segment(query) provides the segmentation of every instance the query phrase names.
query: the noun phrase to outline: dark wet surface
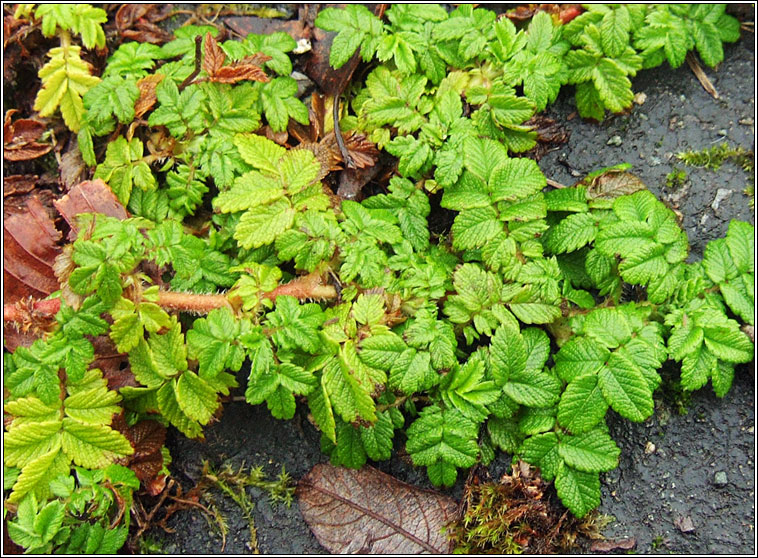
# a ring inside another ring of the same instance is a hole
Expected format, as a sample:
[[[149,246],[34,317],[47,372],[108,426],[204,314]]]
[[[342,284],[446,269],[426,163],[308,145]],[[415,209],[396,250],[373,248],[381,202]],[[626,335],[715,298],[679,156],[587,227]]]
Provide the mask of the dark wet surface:
[[[616,518],[604,532],[610,538],[635,537],[637,553],[683,553],[688,554],[755,553],[755,444],[754,423],[755,376],[754,363],[738,368],[732,390],[722,399],[715,398],[709,385],[692,396],[685,415],[678,414],[676,402],[657,391],[655,415],[640,425],[609,416],[610,432],[622,450],[619,468],[603,476],[603,496],[600,510]],[[754,150],[755,84],[754,35],[747,33],[740,43],[726,46],[725,62],[717,70],[705,69],[721,98],[716,101],[705,92],[686,64],[674,71],[667,66],[641,72],[633,81],[634,92],[646,94],[645,102],[627,115],[614,116],[599,125],[568,117],[575,110],[570,87],[546,113],[571,129],[570,142],[543,157],[539,165],[548,177],[569,186],[577,180],[570,168],[581,174],[626,161],[655,194],[669,199],[682,212],[694,259],[699,259],[707,241],[724,235],[730,218],[755,221],[744,190],[750,182],[743,170],[728,162],[717,171],[687,167],[686,190],[668,191],[664,185],[673,165],[686,168],[673,157],[682,150],[706,148],[724,141]],[[284,468],[297,480],[315,464],[329,459],[320,453],[318,432],[305,420],[306,409],[301,408],[293,421],[273,420],[264,404],[256,407],[236,402],[227,404],[220,422],[206,429],[206,442],[193,442],[173,432],[168,441],[176,477],[188,488],[200,473],[202,458],[214,464],[262,466],[272,479]],[[254,518],[261,553],[325,553],[302,520],[296,504],[289,508],[271,505],[262,490],[248,488],[248,494],[256,503]],[[167,522],[177,532],[169,535],[157,529],[150,533],[166,553],[196,554],[221,553],[221,538],[198,511],[180,511]],[[238,506],[217,492],[212,493],[230,528],[224,553],[248,553],[249,528]],[[429,487],[424,469],[415,469],[397,452],[390,461],[378,465],[382,470],[412,484]],[[501,454],[489,468],[496,479],[510,458]],[[461,480],[449,493],[460,497]]]

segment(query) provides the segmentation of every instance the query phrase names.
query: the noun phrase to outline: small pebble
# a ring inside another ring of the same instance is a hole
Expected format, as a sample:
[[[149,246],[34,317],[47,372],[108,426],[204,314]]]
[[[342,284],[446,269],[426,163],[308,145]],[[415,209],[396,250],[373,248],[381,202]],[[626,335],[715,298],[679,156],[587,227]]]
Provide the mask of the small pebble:
[[[720,208],[720,203],[732,194],[732,190],[721,188],[719,188],[716,193],[714,200],[711,204],[711,208],[716,211]]]
[[[725,129],[719,129],[717,133],[718,135],[724,137],[728,135],[728,131]]]
[[[648,441],[645,446],[644,454],[649,455],[655,452],[656,448],[655,444],[651,443],[653,442]]]
[[[607,141],[607,145],[610,145],[619,146],[623,144],[623,142],[622,138],[618,135],[614,135]]]
[[[720,471],[714,474],[714,484],[717,486],[726,486],[728,483],[728,481],[726,473],[722,471]]]

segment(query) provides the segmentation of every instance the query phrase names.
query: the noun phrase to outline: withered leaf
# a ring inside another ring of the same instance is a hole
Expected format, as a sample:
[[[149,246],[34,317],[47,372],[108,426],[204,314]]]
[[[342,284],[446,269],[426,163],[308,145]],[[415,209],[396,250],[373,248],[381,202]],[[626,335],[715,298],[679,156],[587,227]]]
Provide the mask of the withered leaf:
[[[36,196],[30,196],[26,204],[27,211],[6,216],[3,225],[5,234],[3,244],[4,277],[3,296],[5,303],[14,303],[27,295],[42,299],[60,287],[53,271],[53,263],[60,250],[58,243],[62,235],[56,228],[53,221],[42,204]]]
[[[139,97],[135,105],[135,118],[140,118],[153,107],[157,100],[156,93],[156,86],[164,79],[164,74],[151,74],[140,79],[137,84],[139,92]]]
[[[3,130],[4,140],[4,159],[11,161],[21,161],[34,159],[46,154],[52,150],[52,144],[38,142],[47,127],[43,122],[32,119],[19,119],[14,122],[11,121],[11,116],[17,111],[11,108],[5,115]]]
[[[591,552],[610,552],[618,550],[632,550],[636,545],[636,539],[632,537],[623,539],[613,540],[598,541],[592,544],[590,548]]]
[[[159,27],[156,23],[166,18],[163,12],[167,7],[160,4],[123,4],[116,13],[116,25],[123,39],[134,40],[140,42],[146,42],[156,44],[161,44],[169,41],[173,38],[171,33]]]
[[[33,190],[39,178],[37,175],[30,175],[17,175],[5,176],[3,179],[3,197],[27,193]]]
[[[457,503],[445,495],[411,486],[368,466],[355,470],[319,463],[300,481],[297,490],[300,511],[319,542],[332,553],[400,554],[405,555],[425,553],[442,554],[451,552],[451,544],[441,529],[456,518]]]
[[[62,154],[60,164],[60,180],[62,184],[67,191],[83,180],[87,174],[87,166],[82,157],[80,151],[76,142],[69,142],[69,146],[66,152]]]
[[[629,195],[641,190],[645,190],[646,186],[638,177],[631,173],[622,170],[613,169],[593,178],[588,185],[588,192],[589,196],[595,199],[599,199],[612,200],[624,195]]]
[[[103,335],[94,338],[92,342],[95,352],[95,358],[91,366],[93,368],[98,368],[103,372],[103,377],[108,383],[108,388],[112,390],[117,390],[124,386],[137,387],[138,385],[129,365],[128,355],[118,352],[114,344],[108,336]]]
[[[81,213],[99,213],[125,220],[128,216],[127,211],[115,196],[110,188],[100,179],[85,181],[73,187],[65,196],[53,203],[71,228],[69,235],[69,240],[75,239],[78,232],[76,216]]]

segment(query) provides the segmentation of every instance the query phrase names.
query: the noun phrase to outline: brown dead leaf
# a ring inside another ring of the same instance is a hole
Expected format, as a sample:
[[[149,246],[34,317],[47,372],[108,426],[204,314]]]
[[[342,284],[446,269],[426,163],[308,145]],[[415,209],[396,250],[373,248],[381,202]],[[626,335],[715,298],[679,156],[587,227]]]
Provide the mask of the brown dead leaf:
[[[135,105],[135,118],[140,118],[153,107],[157,100],[156,93],[156,88],[165,76],[162,74],[151,74],[140,79],[137,83],[140,95]]]
[[[445,554],[451,551],[450,540],[440,531],[456,517],[457,503],[445,495],[411,486],[368,466],[355,470],[318,463],[300,482],[296,491],[302,515],[320,543],[332,553],[400,554],[405,555],[424,553]]]
[[[25,203],[27,211],[5,216],[3,227],[5,233],[3,243],[4,278],[3,293],[4,304],[12,303],[29,296],[42,299],[59,288],[53,269],[53,263],[60,250],[58,243],[63,235],[56,229],[53,221],[40,201],[36,196],[30,196]]]
[[[159,44],[172,40],[172,34],[155,24],[168,16],[163,12],[172,7],[161,4],[123,4],[116,13],[116,25],[123,39]]]
[[[23,194],[30,192],[34,189],[39,178],[37,175],[30,175],[17,175],[5,176],[3,179],[3,197],[14,196],[12,195]]]
[[[645,190],[646,186],[638,177],[631,173],[622,170],[612,169],[604,173],[591,179],[588,185],[588,195],[594,199],[612,200],[621,196],[628,195],[641,190]]]
[[[598,541],[592,544],[590,548],[591,552],[610,552],[618,550],[632,550],[636,545],[636,539],[632,537],[623,539]]]
[[[120,219],[124,219],[128,217],[127,211],[115,196],[110,188],[100,179],[85,181],[72,188],[67,195],[53,203],[71,228],[68,238],[73,241],[78,233],[76,216],[82,213],[100,213]]]
[[[46,124],[40,121],[32,119],[19,119],[14,122],[11,121],[11,116],[17,111],[13,109],[6,112],[4,120],[3,132],[4,140],[4,159],[10,161],[21,161],[34,159],[43,156],[52,150],[52,144],[46,143],[39,143],[38,141],[47,128]]]
[[[75,138],[70,141],[66,152],[62,154],[60,162],[60,181],[66,191],[68,191],[76,185],[84,180],[87,176],[88,168],[82,157]]]
[[[112,390],[117,390],[124,386],[137,387],[138,384],[131,370],[128,358],[126,354],[118,352],[115,345],[108,336],[103,335],[93,338],[92,342],[95,352],[95,358],[91,367],[100,369],[103,373],[103,377],[108,383],[108,388]]]

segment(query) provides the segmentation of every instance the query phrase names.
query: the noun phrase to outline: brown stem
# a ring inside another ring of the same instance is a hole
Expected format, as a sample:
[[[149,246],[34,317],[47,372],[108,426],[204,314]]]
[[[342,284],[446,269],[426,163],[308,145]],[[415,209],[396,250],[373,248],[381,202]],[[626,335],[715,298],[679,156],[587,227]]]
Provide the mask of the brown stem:
[[[60,309],[60,299],[54,298],[55,299],[30,301],[28,302],[20,301],[14,304],[8,304],[4,305],[4,311],[3,322],[21,322],[28,317],[30,311],[38,314],[41,316],[46,316],[53,317]]]
[[[192,312],[200,314],[206,314],[215,309],[226,307],[232,309],[233,308],[226,295],[212,294],[201,294],[183,293],[168,291],[159,291],[158,305],[165,309],[175,310],[187,312]]]
[[[195,66],[192,73],[179,85],[178,90],[180,92],[193,82],[194,78],[200,73],[201,69],[201,52],[202,36],[198,34],[195,38]]]

